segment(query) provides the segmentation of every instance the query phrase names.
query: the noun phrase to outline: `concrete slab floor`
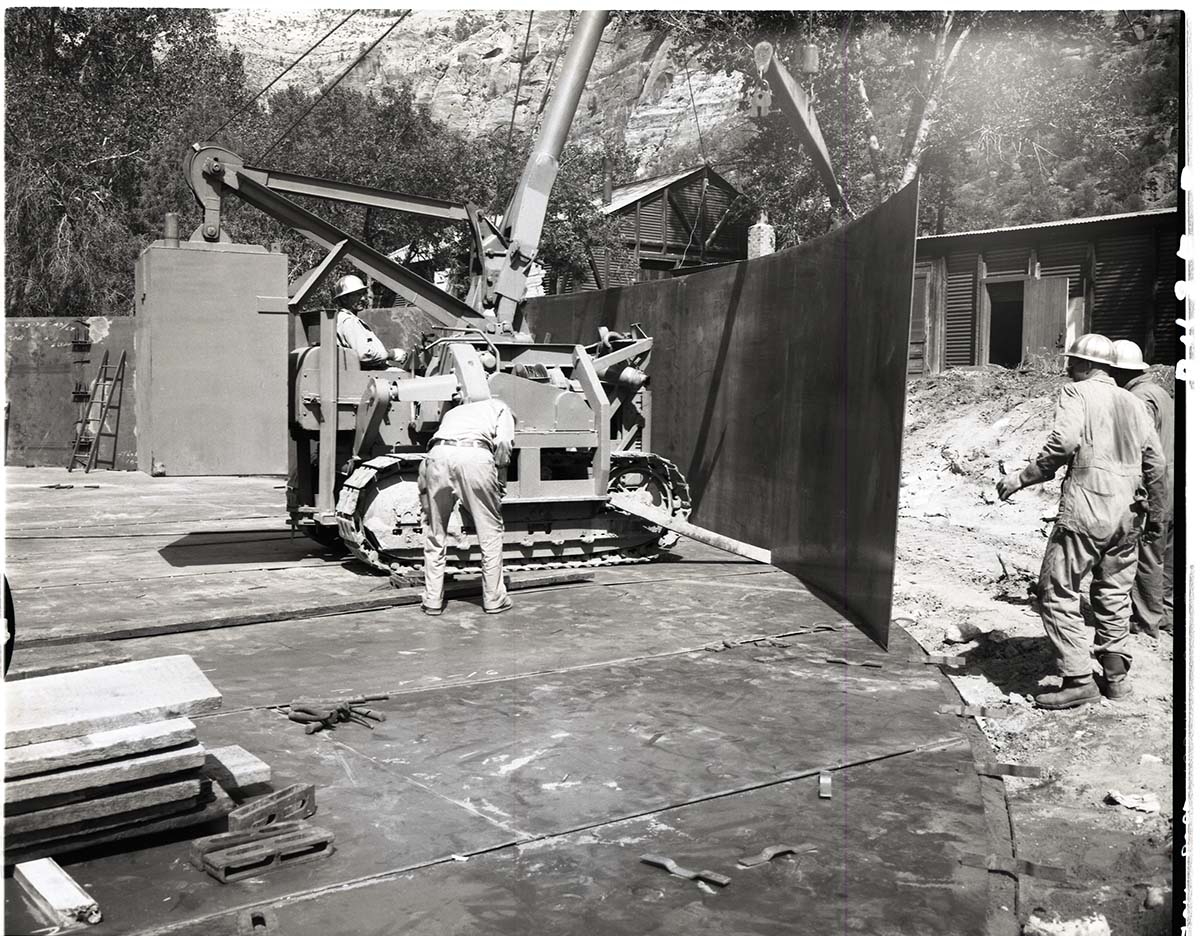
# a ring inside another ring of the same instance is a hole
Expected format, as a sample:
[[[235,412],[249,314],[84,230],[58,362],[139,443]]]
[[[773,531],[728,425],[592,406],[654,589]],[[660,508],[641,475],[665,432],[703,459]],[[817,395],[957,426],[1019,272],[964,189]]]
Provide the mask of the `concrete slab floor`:
[[[833,800],[819,800],[811,780],[802,780],[543,839],[460,860],[450,860],[269,906],[284,934],[299,936],[352,932],[359,936],[521,933],[638,934],[663,933],[713,934],[874,933],[984,933],[986,873],[957,863],[953,846],[975,835],[979,812],[970,771],[961,772],[961,751],[928,752],[860,767],[836,775],[838,791]],[[649,852],[670,856],[685,868],[713,870],[733,878],[724,889],[686,880],[639,861]],[[166,925],[146,932],[222,936],[236,932],[236,913],[224,913],[187,925]],[[753,868],[741,868],[736,860],[778,843],[798,844],[801,851]],[[864,824],[847,819],[886,799],[889,805],[874,823]],[[933,818],[922,790],[935,787],[944,795]],[[912,782],[898,792],[893,782],[900,763]]]
[[[673,562],[601,569],[591,584],[517,594],[513,612],[488,618],[474,602],[453,602],[444,616],[430,619],[412,607],[117,641],[134,658],[191,653],[225,697],[225,712],[197,720],[204,744],[240,744],[273,766],[273,785],[315,781],[320,811],[312,820],[338,836],[334,856],[229,885],[219,884],[184,861],[192,830],[59,859],[107,911],[96,933],[234,932],[237,908],[274,906],[286,933],[480,932],[761,933],[792,931],[800,919],[815,932],[983,932],[989,907],[987,873],[957,866],[955,850],[992,851],[980,785],[960,719],[936,714],[947,684],[936,669],[901,662],[920,648],[895,627],[892,653],[881,651],[785,574],[688,543]],[[247,524],[270,510],[278,479],[153,479],[113,474],[120,510],[98,498],[71,514],[81,524],[61,555],[42,537],[8,542],[43,584],[20,593],[32,616],[75,605],[81,633],[110,614],[161,616],[186,596],[237,607],[248,591],[256,603],[295,606],[298,581],[314,596],[326,580],[352,594],[384,581],[326,561],[274,532],[237,531],[227,556],[214,523]],[[269,708],[300,696],[380,692],[392,693],[375,732],[354,724],[314,737]],[[644,851],[664,852],[686,865],[731,873],[736,856],[790,836],[815,843],[817,851],[736,876],[734,886],[712,894],[637,861]],[[23,529],[35,533],[63,491],[39,486],[59,481],[52,470],[20,470]],[[7,932],[30,932],[40,926],[16,887],[8,887],[5,914]],[[87,600],[96,570],[104,569],[115,605]],[[834,800],[817,800],[815,771],[834,768]],[[809,661],[831,656],[884,663],[882,670]],[[736,642],[787,633],[787,648]],[[86,537],[88,510],[113,537]],[[183,538],[198,550],[195,565],[171,543]],[[71,537],[70,520],[50,534]]]

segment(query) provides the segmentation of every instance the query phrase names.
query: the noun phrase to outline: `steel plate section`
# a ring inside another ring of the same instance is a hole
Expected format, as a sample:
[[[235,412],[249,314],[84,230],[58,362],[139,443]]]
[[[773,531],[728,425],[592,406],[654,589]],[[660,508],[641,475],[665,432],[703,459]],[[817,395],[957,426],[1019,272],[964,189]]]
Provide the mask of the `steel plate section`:
[[[269,900],[407,866],[448,859],[452,854],[480,850],[515,841],[519,837],[501,823],[455,803],[396,774],[386,765],[334,742],[348,727],[340,728],[336,735],[305,735],[303,729],[275,711],[237,713],[206,721],[197,728],[205,746],[219,746],[235,739],[272,766],[272,786],[277,791],[294,782],[316,784],[317,812],[310,822],[335,834],[336,852],[327,860],[276,870],[236,886],[219,886],[189,861],[190,841],[202,835],[225,831],[225,822],[193,827],[109,849],[102,848],[70,856],[70,874],[83,882],[105,911],[105,920],[91,931],[97,936],[126,936],[182,920],[234,910],[251,900]],[[6,901],[5,932],[31,932],[18,901]],[[203,931],[214,935],[224,931],[212,928]],[[330,933],[352,932],[335,927]]]
[[[964,748],[893,759],[835,774],[835,799],[818,800],[815,781],[807,779],[540,841],[459,862],[453,861],[309,900],[273,906],[281,931],[289,936],[318,936],[343,931],[350,919],[356,936],[528,933],[687,936],[717,936],[866,933],[893,936],[987,933],[988,872],[958,865],[955,850],[976,847],[986,830],[968,749]],[[668,856],[689,868],[707,868],[733,878],[726,888],[706,888],[639,862],[647,850]],[[739,868],[737,858],[785,839],[803,849],[754,868]],[[175,931],[181,936],[223,932],[221,919]],[[938,810],[929,810],[928,791],[938,790]]]
[[[680,466],[693,490],[693,523],[771,550],[777,565],[800,579],[884,647],[890,615],[918,195],[915,183],[869,214],[822,239],[775,254],[682,277],[596,293],[532,300],[524,312],[532,334],[558,341],[593,341],[598,325],[624,331],[637,322],[656,340],[650,369],[655,428],[650,448]]]
[[[959,726],[934,714],[943,699],[940,674],[917,671],[898,679],[896,674],[795,661],[762,664],[752,658],[763,651],[747,648],[597,667],[584,672],[544,674],[520,680],[402,696],[387,704],[388,723],[372,732],[339,733],[339,740],[445,797],[531,835],[542,835],[664,808],[802,772],[840,767],[959,735]]]

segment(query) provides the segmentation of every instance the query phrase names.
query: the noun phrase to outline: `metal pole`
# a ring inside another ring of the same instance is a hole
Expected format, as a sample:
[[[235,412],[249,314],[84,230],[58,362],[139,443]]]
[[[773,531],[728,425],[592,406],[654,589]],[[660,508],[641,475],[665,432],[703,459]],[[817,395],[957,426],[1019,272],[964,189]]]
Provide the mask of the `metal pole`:
[[[336,318],[338,309],[321,309],[322,315],[320,326],[320,403],[321,421],[319,433],[319,455],[317,504],[317,522],[331,521],[335,515],[334,488],[336,469],[336,439],[338,416],[338,363],[339,351],[336,334]]]

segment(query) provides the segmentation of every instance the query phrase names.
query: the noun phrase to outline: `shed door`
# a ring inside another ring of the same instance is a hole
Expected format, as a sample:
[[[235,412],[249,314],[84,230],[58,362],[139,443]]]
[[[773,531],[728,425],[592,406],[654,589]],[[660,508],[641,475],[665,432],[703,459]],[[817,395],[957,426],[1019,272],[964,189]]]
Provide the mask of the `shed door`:
[[[1033,353],[1055,352],[1062,348],[1066,329],[1070,278],[1065,276],[1027,280],[1025,285],[1023,319],[1024,353],[1026,360]]]
[[[911,376],[922,374],[926,368],[927,333],[926,328],[928,309],[929,275],[927,272],[914,273],[911,312],[909,350],[907,368],[907,374]]]

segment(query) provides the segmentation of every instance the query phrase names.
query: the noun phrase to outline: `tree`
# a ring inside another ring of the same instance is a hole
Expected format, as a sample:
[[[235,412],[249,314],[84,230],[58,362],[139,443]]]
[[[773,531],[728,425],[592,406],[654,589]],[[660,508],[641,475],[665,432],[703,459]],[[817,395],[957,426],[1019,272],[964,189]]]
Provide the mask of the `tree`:
[[[671,34],[710,71],[742,72],[747,92],[760,85],[749,54],[756,41],[767,38],[796,79],[810,81],[816,109],[840,183],[856,213],[869,208],[920,173],[923,177],[921,231],[959,230],[1174,204],[1175,140],[1179,119],[1178,17],[1174,14],[875,12],[793,14],[786,12],[669,13],[625,14],[629,25]],[[832,211],[787,122],[769,115],[745,143],[724,153],[717,167],[770,215],[783,246],[820,234],[842,220]],[[809,43],[818,47],[823,68],[811,80],[798,74],[799,51]]]
[[[161,206],[170,200],[153,195],[151,169],[171,157],[178,166],[178,142],[168,137],[174,113],[192,110],[227,89],[241,90],[241,63],[218,49],[211,14],[204,10],[150,10],[23,8],[6,11],[6,313],[32,315],[120,314],[130,310],[133,263],[148,231],[161,225]]]

